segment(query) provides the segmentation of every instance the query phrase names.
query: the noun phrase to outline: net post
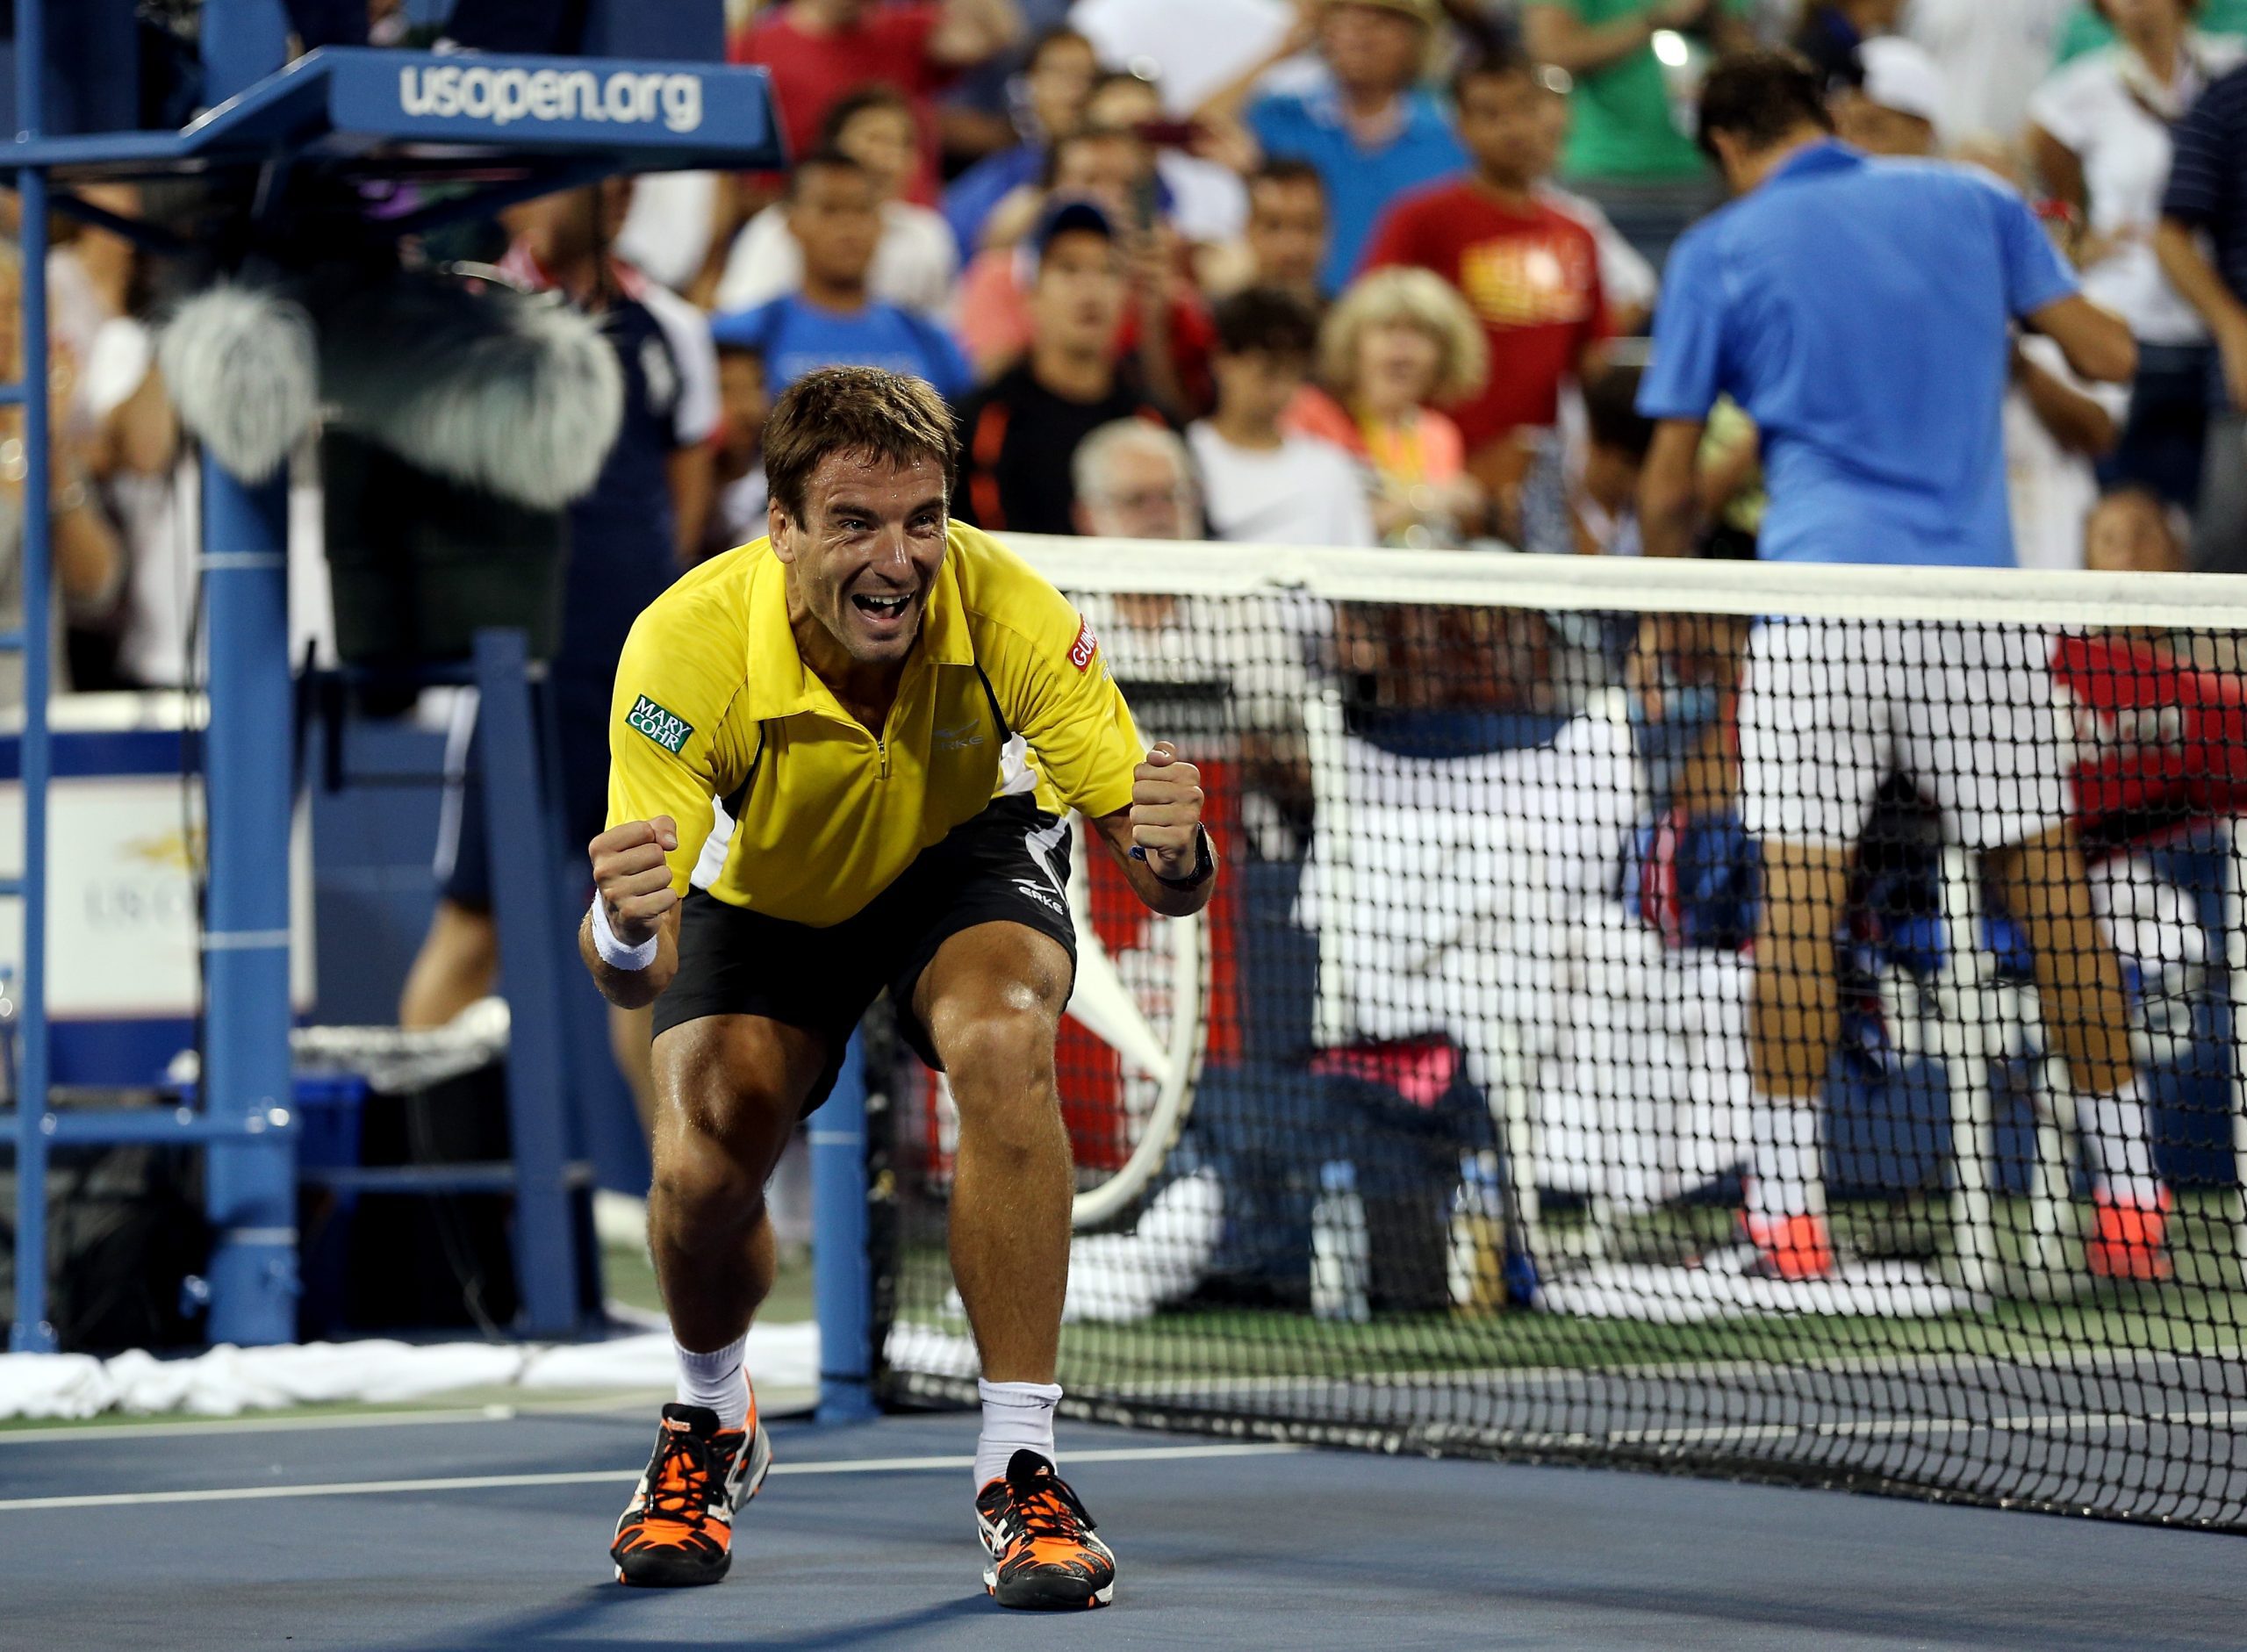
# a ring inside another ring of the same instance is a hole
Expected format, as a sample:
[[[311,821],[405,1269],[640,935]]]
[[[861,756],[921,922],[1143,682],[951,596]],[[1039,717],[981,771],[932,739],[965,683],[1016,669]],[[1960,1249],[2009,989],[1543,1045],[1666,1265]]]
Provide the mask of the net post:
[[[820,1341],[820,1386],[815,1419],[822,1426],[866,1421],[877,1414],[872,1389],[872,1282],[866,1174],[867,1103],[865,1060],[862,1035],[853,1033],[831,1095],[814,1117],[809,1135],[812,1175],[814,1296]]]
[[[210,1117],[258,1121],[291,1101],[291,683],[288,652],[286,560],[288,480],[285,471],[254,483],[233,477],[206,450],[201,466],[204,531],[201,585],[207,609],[209,708],[205,739],[209,879],[205,947],[208,1007],[203,1106]],[[248,1346],[285,1344],[296,1339],[298,1279],[294,1159],[286,1138],[270,1134],[212,1145],[206,1158],[205,1207],[218,1234],[209,1267],[211,1340]]]
[[[1995,1119],[1989,1093],[1987,1029],[1992,1008],[1985,983],[1991,964],[1980,943],[1979,863],[1963,848],[1947,844],[1942,851],[1940,877],[1944,944],[1941,1041],[1950,1119],[1954,1184],[1951,1213],[1958,1281],[1962,1288],[1978,1296],[1990,1293],[1996,1254],[1994,1211],[1988,1175]]]

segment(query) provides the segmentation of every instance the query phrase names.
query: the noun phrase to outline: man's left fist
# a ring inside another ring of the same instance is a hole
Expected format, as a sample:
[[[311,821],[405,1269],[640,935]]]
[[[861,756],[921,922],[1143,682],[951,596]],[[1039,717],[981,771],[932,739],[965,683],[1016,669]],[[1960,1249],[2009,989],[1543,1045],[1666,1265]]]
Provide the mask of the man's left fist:
[[[1130,813],[1133,843],[1158,876],[1179,881],[1191,876],[1198,861],[1197,845],[1203,805],[1197,767],[1181,759],[1171,742],[1158,742],[1135,770],[1132,803]]]

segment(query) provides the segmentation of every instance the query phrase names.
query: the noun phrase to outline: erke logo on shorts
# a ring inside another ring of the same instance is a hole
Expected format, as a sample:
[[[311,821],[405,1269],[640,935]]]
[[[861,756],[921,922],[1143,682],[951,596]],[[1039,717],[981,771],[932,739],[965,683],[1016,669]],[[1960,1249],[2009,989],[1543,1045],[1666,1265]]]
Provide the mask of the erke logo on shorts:
[[[406,115],[465,119],[505,126],[520,119],[632,125],[660,121],[671,133],[684,133],[698,130],[703,120],[703,84],[698,74],[620,69],[602,78],[589,69],[564,70],[438,62],[404,67],[400,71],[400,108]]]
[[[1088,621],[1080,619],[1080,628],[1068,655],[1069,661],[1080,672],[1088,669],[1097,650],[1097,640]]]
[[[678,755],[693,731],[693,726],[644,695],[638,696],[626,720],[628,726],[671,754]]]

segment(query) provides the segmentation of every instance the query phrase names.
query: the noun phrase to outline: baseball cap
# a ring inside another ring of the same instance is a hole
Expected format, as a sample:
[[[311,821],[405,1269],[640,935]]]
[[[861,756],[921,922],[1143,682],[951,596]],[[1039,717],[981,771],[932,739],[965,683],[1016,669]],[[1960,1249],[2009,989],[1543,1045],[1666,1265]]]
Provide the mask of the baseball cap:
[[[1940,121],[1944,90],[1942,72],[1932,56],[1920,46],[1903,39],[1884,35],[1863,42],[1857,51],[1863,71],[1862,95],[1871,104],[1935,124]]]
[[[1088,231],[1112,242],[1116,239],[1116,228],[1108,212],[1097,202],[1083,197],[1064,197],[1050,201],[1041,215],[1029,241],[1035,256],[1042,261],[1052,241],[1059,234],[1073,231]]]

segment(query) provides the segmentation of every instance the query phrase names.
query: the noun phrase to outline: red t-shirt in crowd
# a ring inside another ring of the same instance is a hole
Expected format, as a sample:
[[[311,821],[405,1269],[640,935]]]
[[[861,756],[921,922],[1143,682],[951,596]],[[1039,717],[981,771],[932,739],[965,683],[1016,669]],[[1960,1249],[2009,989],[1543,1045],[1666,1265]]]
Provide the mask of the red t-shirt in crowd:
[[[1561,385],[1576,370],[1585,348],[1608,336],[1596,241],[1580,222],[1539,201],[1520,211],[1503,205],[1475,183],[1462,180],[1407,194],[1395,203],[1379,224],[1365,259],[1366,269],[1411,264],[1432,269],[1459,290],[1482,323],[1490,343],[1490,377],[1482,395],[1449,409],[1471,451],[1518,427],[1551,427],[1557,420]]]
[[[957,72],[928,55],[927,42],[940,21],[940,5],[915,2],[871,6],[856,28],[831,33],[811,33],[796,25],[792,4],[767,9],[733,38],[728,53],[730,61],[767,68],[779,108],[779,122],[793,162],[811,152],[828,110],[847,94],[872,83],[893,87],[911,101],[921,135],[921,166],[906,195],[921,205],[934,205],[937,194],[937,140],[931,98]]]

